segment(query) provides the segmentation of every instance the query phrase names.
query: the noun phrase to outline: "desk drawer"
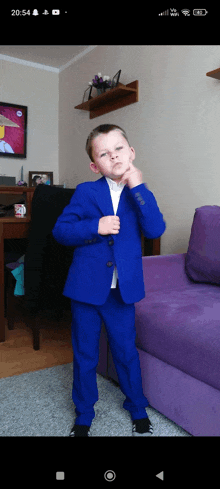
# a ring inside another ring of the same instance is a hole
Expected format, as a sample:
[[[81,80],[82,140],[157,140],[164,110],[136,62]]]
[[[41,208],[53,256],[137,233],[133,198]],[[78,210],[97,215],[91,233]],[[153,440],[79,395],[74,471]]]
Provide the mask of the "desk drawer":
[[[30,223],[28,222],[23,222],[19,221],[21,222],[5,223],[4,224],[3,229],[3,233],[0,233],[1,237],[4,239],[23,238],[27,238],[29,234],[29,227]],[[1,229],[1,224],[0,226],[0,231]]]

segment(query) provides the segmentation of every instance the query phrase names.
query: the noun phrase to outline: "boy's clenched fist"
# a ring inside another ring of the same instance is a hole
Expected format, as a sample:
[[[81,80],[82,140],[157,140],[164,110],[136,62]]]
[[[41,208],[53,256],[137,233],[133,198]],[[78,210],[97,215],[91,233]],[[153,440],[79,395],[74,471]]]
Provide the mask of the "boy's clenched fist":
[[[120,225],[120,220],[118,216],[110,215],[108,216],[106,216],[102,217],[99,221],[98,234],[103,235],[113,234],[117,234],[119,233]]]

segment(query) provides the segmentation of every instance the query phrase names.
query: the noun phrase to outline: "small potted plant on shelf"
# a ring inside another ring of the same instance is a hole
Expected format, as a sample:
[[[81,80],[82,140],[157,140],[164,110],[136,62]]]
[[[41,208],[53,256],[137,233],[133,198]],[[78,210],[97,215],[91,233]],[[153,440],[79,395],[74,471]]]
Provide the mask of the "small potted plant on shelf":
[[[98,73],[92,81],[93,82],[89,82],[89,84],[91,87],[95,87],[97,91],[98,96],[99,95],[105,92],[106,90],[111,88],[111,82],[110,77],[106,75],[102,77],[102,73]]]

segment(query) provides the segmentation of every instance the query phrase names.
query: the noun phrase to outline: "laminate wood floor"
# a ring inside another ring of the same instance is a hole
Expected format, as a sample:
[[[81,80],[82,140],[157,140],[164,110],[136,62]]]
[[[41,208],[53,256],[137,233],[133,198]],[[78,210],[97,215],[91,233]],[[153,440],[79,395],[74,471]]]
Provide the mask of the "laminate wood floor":
[[[0,344],[0,378],[4,378],[22,374],[59,365],[67,364],[73,361],[73,354],[71,340],[71,311],[67,311],[62,320],[57,321],[47,318],[42,318],[42,327],[40,330],[40,350],[36,351],[33,348],[33,338],[31,329],[22,321],[15,323],[14,330],[8,330],[7,325],[7,319],[5,319],[6,335],[6,341]]]

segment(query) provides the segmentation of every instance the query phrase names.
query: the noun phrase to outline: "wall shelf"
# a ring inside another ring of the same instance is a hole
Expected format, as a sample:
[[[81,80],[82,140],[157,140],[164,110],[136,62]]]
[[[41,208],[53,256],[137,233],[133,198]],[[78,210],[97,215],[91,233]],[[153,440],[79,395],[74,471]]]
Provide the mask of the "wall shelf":
[[[214,70],[207,73],[206,72],[206,76],[209,76],[214,78],[220,80],[220,68],[215,70]]]
[[[76,109],[82,110],[86,110],[90,112],[90,119],[101,116],[102,115],[121,108],[139,101],[137,100],[139,99],[138,86],[138,82],[137,80],[133,82],[126,85],[119,83],[115,88],[107,90],[106,92],[83,103],[74,107]]]

